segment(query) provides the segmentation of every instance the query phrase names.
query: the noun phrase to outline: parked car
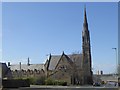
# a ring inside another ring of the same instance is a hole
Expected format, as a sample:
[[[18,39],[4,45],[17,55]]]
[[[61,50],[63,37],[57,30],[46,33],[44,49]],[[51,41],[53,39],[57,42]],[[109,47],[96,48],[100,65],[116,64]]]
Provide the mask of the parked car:
[[[92,84],[94,85],[92,86],[100,86],[102,85],[98,82],[96,82]]]
[[[118,82],[112,81],[108,81],[105,86],[108,87],[118,87]]]
[[[118,77],[118,85],[120,88],[120,77]]]

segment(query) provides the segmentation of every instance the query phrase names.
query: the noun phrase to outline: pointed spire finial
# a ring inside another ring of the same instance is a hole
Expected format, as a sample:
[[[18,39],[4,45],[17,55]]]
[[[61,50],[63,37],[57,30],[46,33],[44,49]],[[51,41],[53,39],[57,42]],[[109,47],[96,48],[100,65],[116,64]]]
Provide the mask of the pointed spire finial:
[[[87,23],[87,19],[86,10],[86,5],[84,5],[84,23]]]

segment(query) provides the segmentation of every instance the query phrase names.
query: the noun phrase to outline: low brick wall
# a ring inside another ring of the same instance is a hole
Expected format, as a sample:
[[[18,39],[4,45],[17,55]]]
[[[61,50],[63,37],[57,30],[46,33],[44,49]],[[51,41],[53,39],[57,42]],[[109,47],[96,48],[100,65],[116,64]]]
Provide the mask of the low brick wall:
[[[16,80],[18,79],[11,79],[9,80],[2,80],[2,84],[3,88],[13,88],[26,87],[30,87],[30,84],[28,79],[24,80],[20,79]]]

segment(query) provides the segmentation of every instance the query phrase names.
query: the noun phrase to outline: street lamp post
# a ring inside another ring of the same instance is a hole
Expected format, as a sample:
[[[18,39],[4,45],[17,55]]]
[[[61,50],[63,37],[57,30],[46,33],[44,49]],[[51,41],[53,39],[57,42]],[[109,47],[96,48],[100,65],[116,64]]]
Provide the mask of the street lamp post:
[[[117,73],[117,67],[118,69],[117,60],[117,48],[111,48],[115,50],[116,56],[116,75]]]

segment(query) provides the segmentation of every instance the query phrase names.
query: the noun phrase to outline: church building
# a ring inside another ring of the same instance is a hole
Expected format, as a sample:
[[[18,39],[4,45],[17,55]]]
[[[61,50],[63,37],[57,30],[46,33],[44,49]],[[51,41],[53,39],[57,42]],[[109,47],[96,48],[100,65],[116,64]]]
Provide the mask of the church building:
[[[20,63],[21,64],[15,65],[9,65],[10,70],[11,69],[13,76],[16,76],[17,78],[17,75],[21,77],[26,75],[26,77],[33,76],[31,77],[36,77],[46,76],[47,78],[51,78],[55,80],[59,80],[67,82],[68,85],[76,85],[74,84],[81,85],[92,84],[93,82],[93,77],[92,79],[93,74],[92,71],[92,67],[91,63],[92,63],[91,57],[90,34],[89,34],[87,18],[86,8],[84,8],[84,20],[82,34],[82,53],[80,54],[74,54],[68,55],[64,52],[60,55],[51,55],[51,53],[49,57],[46,61],[45,64],[30,64],[29,61],[29,57],[28,60],[28,64],[24,64],[24,65]],[[20,71],[24,72],[21,74],[19,74],[19,70]]]
[[[84,10],[84,19],[82,35],[82,54],[76,54],[66,55],[63,51],[62,55],[50,55],[48,60],[46,61],[45,65],[45,69],[46,75],[48,78],[52,78],[56,80],[56,79],[59,80],[67,81],[68,84],[82,84],[80,85],[88,84],[92,84],[93,82],[92,78],[91,61],[91,57],[90,40],[90,34],[89,34],[87,18],[86,11],[86,7]]]

